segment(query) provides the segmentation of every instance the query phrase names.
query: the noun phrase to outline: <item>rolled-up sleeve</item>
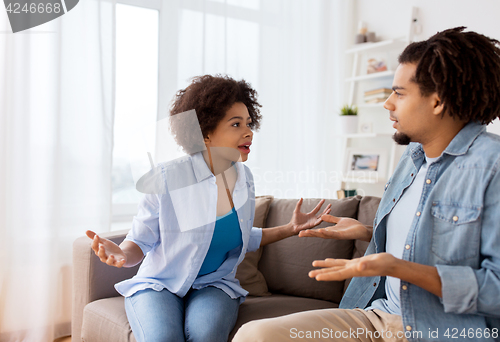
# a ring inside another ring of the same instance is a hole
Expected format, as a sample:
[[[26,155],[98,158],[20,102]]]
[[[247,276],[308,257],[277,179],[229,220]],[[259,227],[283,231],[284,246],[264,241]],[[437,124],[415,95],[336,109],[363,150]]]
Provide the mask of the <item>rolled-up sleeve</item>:
[[[437,270],[442,282],[442,302],[444,306],[444,311],[450,313],[475,313],[477,310],[478,285],[476,277],[472,268],[464,266],[437,265]]]
[[[260,246],[262,238],[262,228],[259,228],[253,227],[250,233],[249,243],[248,246],[247,251],[250,252],[257,250]]]
[[[157,194],[146,194],[139,203],[137,215],[133,218],[132,227],[125,239],[127,241],[132,241],[140,247],[144,255],[152,249],[159,239],[159,199]]]

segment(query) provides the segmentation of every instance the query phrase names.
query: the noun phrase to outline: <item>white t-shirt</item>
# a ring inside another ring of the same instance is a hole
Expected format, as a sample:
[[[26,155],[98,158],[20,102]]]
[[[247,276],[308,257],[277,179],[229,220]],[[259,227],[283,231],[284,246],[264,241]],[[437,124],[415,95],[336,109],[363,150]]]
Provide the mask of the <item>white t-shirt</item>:
[[[401,197],[392,210],[387,219],[386,248],[386,252],[391,254],[397,258],[401,259],[403,255],[404,247],[406,245],[407,235],[416,216],[416,212],[422,193],[427,171],[429,165],[436,161],[440,157],[434,158],[425,157],[424,163],[417,174],[413,182],[403,193]],[[387,299],[381,299],[375,300],[367,310],[374,309],[379,309],[387,313],[401,315],[400,302],[400,279],[388,276],[386,279],[385,287]]]

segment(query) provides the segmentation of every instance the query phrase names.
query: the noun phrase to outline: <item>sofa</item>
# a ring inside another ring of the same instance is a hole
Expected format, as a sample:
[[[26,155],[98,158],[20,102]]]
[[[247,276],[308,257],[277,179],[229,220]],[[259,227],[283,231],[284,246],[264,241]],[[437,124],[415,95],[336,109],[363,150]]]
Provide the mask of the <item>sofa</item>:
[[[265,246],[254,252],[249,252],[238,268],[237,278],[249,294],[240,308],[236,324],[229,337],[230,341],[241,325],[252,320],[274,317],[302,311],[337,307],[350,280],[337,282],[319,282],[308,277],[308,273],[312,268],[312,261],[329,257],[349,259],[362,256],[368,246],[368,242],[348,240],[342,241],[312,237],[302,238],[295,236]],[[115,283],[131,277],[137,272],[138,267],[117,269],[100,262],[91,249],[91,240],[84,236],[75,241],[73,247],[73,286],[72,341],[130,342],[135,340],[126,316],[123,299],[114,288]],[[256,198],[256,211],[254,226],[264,228],[282,225],[290,221],[297,199],[278,199],[271,196],[261,196]],[[351,217],[371,226],[373,222],[380,198],[367,196],[356,196],[339,200],[327,200],[324,206],[332,204],[331,214],[337,216]],[[126,230],[99,234],[119,244],[125,238]],[[301,210],[309,211],[318,203],[319,199],[305,199]],[[318,227],[326,227],[332,225],[324,222]]]

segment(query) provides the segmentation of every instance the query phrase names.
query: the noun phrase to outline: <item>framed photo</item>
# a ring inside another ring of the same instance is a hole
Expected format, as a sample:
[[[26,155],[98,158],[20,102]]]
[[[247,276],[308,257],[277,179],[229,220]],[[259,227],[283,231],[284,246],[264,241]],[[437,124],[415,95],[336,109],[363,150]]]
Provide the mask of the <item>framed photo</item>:
[[[345,171],[345,175],[347,179],[354,182],[367,183],[375,183],[385,181],[387,176],[387,151],[380,149],[372,149],[348,148],[346,152],[347,157]]]

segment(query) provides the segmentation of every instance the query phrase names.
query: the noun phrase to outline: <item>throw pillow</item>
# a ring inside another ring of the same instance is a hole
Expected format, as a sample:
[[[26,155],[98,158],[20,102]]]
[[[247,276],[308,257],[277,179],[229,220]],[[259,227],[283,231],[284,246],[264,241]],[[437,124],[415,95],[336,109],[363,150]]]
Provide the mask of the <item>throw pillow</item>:
[[[240,281],[240,285],[253,296],[265,296],[270,295],[265,278],[264,277],[257,267],[262,253],[262,247],[257,250],[252,252],[247,252],[244,259],[237,269],[236,278]],[[266,220],[273,197],[274,196],[257,196],[255,206],[255,216],[253,226],[255,227],[264,228]]]

